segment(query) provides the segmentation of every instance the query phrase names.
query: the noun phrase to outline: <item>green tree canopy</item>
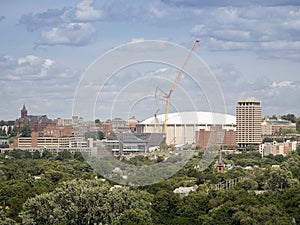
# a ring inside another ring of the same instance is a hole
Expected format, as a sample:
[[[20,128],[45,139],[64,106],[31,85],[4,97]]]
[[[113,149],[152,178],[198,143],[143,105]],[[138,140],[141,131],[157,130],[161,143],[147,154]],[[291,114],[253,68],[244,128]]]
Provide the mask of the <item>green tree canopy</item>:
[[[42,153],[42,158],[43,158],[47,159],[52,158],[52,153],[48,150],[44,150]]]
[[[67,150],[62,150],[64,151],[59,152],[56,158],[58,160],[62,160],[71,159],[72,158],[72,154]]]
[[[89,131],[85,133],[85,137],[86,139],[91,138],[93,138],[95,140],[100,139],[101,141],[104,137],[104,133],[101,131]]]
[[[276,168],[270,171],[269,178],[267,181],[267,187],[271,189],[272,190],[277,190],[289,187],[290,185],[290,180],[292,177],[292,175],[290,171],[287,171],[280,168]]]
[[[0,221],[1,225],[16,225],[17,223],[13,220],[7,217],[5,211],[1,209],[0,210]]]
[[[153,224],[152,222],[151,215],[148,210],[134,209],[131,209],[127,210],[112,224],[117,225],[151,225]]]
[[[133,191],[126,187],[111,187],[109,184],[98,181],[92,180],[85,181],[81,180],[75,180],[63,183],[60,187],[49,193],[43,194],[27,200],[21,213],[22,224],[89,224],[112,224],[124,213],[128,210],[133,209],[147,210],[149,207],[149,194],[139,191]],[[121,218],[125,219],[130,212],[128,212]],[[146,216],[147,212],[142,211]]]
[[[282,119],[291,121],[292,123],[296,123],[297,119],[295,115],[293,114],[286,114],[288,115],[284,115],[281,117]]]
[[[21,137],[30,137],[31,135],[31,128],[27,125],[23,126],[23,127],[21,131]]]
[[[298,120],[296,124],[296,129],[299,133],[300,131],[300,118],[298,118]]]
[[[102,140],[103,138],[104,140],[104,133],[101,131],[96,132],[98,133],[98,139]]]

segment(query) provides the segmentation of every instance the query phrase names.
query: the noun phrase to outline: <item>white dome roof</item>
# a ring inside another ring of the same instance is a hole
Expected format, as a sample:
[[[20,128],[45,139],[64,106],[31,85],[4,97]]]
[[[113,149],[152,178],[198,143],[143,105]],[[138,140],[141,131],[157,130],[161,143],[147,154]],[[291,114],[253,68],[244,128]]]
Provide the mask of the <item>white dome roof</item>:
[[[168,118],[168,124],[192,124],[223,125],[235,125],[236,123],[236,117],[232,115],[218,113],[208,112],[179,112],[175,113],[169,113]],[[141,122],[141,124],[154,124],[158,123],[156,122],[154,117],[151,117]],[[161,123],[163,123],[165,118],[165,114],[160,114],[162,115],[157,115],[157,120]]]

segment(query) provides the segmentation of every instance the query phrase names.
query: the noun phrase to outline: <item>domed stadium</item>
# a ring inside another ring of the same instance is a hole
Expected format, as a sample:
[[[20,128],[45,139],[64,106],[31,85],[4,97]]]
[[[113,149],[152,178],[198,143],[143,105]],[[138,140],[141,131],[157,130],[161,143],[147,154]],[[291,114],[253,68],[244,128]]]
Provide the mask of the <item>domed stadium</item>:
[[[217,126],[223,129],[228,130],[235,130],[236,124],[236,117],[232,115],[219,113],[207,112],[197,111],[199,112],[185,112],[169,113],[167,122],[166,143],[169,144],[174,144],[178,145],[183,144],[191,144],[196,142],[196,131],[204,130],[209,131],[212,126]],[[164,122],[165,118],[165,114],[155,116],[151,117],[143,121],[137,125],[137,129],[138,133],[158,133],[163,132]]]

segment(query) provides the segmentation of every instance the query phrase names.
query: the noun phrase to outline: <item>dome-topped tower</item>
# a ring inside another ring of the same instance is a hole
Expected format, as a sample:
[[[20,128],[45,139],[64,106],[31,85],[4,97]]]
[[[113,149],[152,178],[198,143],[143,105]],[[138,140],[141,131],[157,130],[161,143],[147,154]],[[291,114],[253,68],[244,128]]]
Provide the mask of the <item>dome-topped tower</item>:
[[[24,104],[22,109],[21,110],[21,118],[25,118],[23,117],[27,116],[28,111],[27,110],[25,106],[25,104]]]

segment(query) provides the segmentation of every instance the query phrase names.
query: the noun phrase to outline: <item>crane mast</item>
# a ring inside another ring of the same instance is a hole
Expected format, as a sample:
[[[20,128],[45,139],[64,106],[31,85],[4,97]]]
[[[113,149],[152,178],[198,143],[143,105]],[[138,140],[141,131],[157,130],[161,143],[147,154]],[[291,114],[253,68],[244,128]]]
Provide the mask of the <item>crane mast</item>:
[[[184,70],[188,63],[194,51],[198,45],[200,41],[201,40],[195,40],[195,41],[192,48],[191,49],[185,61],[176,78],[169,92],[169,93],[164,96],[166,99],[165,115],[164,124],[164,130],[166,141],[167,139],[167,127],[168,115],[169,111],[170,97],[173,92],[178,84],[179,81],[183,74]]]

